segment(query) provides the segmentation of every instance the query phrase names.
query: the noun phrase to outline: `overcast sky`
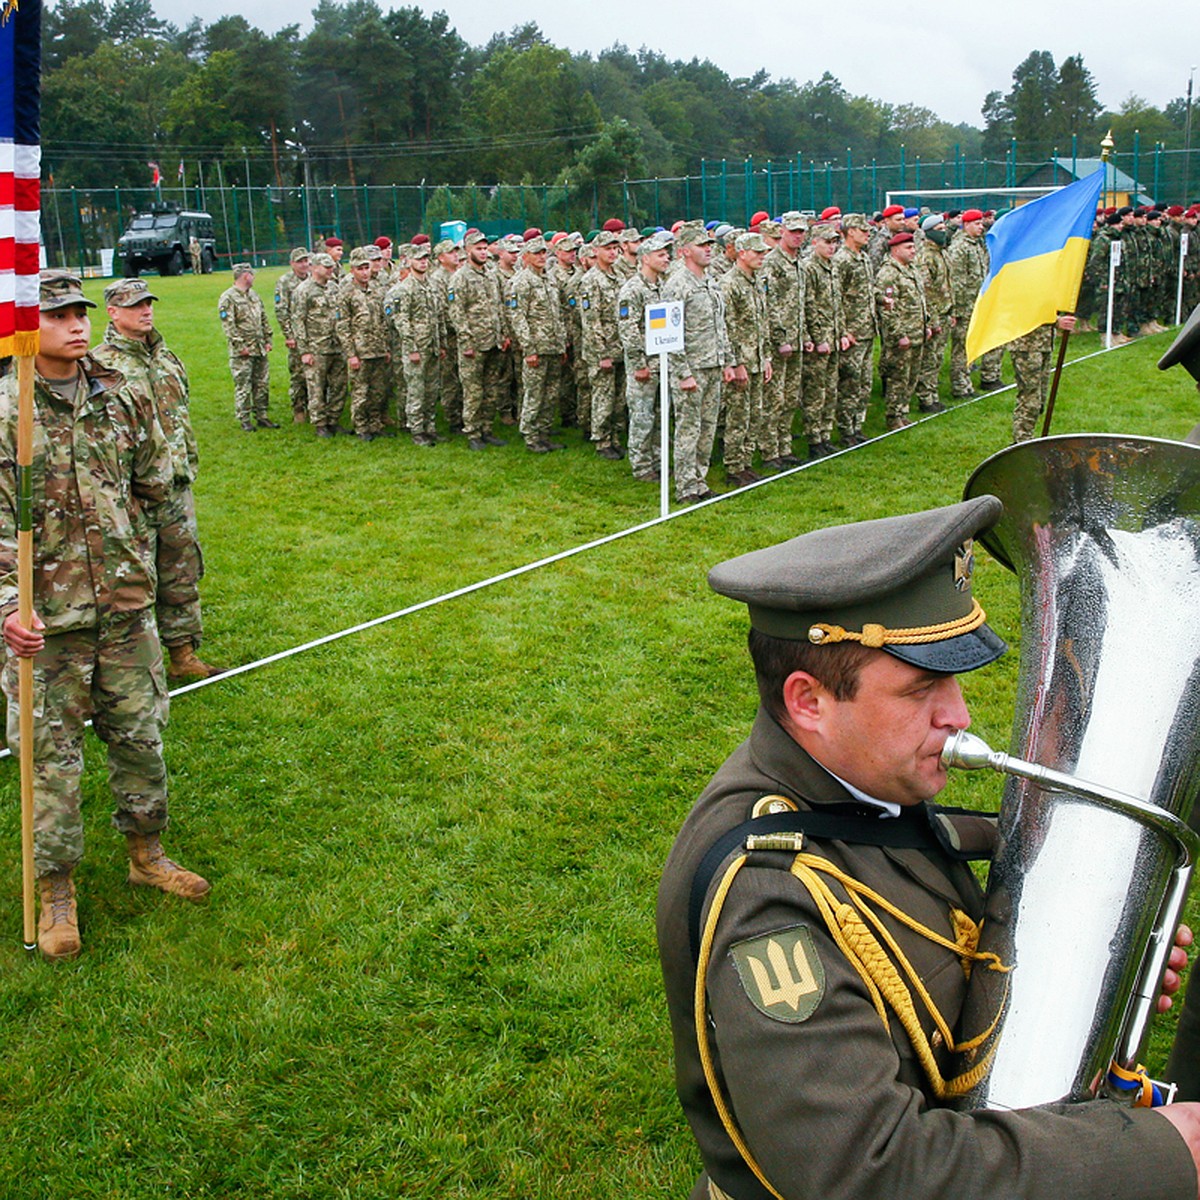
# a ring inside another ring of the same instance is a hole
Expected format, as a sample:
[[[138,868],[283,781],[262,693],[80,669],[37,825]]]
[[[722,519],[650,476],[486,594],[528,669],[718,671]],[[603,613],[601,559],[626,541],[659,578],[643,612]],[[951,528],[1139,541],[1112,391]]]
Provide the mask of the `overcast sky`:
[[[495,33],[532,19],[555,46],[596,53],[619,41],[635,50],[644,45],[672,59],[708,58],[732,76],[749,76],[762,67],[775,79],[791,77],[802,83],[829,70],[851,94],[863,94],[894,104],[909,102],[931,109],[945,120],[982,125],[981,105],[988,90],[1009,90],[1012,70],[1033,50],[1049,50],[1057,62],[1079,52],[1096,80],[1101,104],[1114,110],[1133,92],[1159,108],[1186,92],[1189,70],[1200,55],[1192,25],[1110,0],[1007,0],[1007,4],[906,6],[888,10],[865,4],[847,11],[836,5],[799,6],[687,3],[676,0],[608,0],[604,4],[565,0],[447,0],[446,4],[419,5],[427,14],[442,8],[467,44],[482,45]],[[207,23],[226,13],[244,12],[252,24],[270,33],[300,18],[302,32],[310,26],[309,5],[289,0],[259,0],[250,7],[227,0],[153,0],[156,14],[181,26],[197,14]]]

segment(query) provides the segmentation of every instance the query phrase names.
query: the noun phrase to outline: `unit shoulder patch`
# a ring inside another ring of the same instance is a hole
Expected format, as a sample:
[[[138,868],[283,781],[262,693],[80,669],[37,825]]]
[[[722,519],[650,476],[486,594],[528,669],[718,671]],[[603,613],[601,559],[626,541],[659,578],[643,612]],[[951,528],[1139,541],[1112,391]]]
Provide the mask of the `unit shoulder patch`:
[[[812,1015],[822,999],[825,988],[825,973],[808,926],[796,925],[735,944],[731,951],[743,988],[751,1002],[768,1018],[786,1023],[802,1023]]]

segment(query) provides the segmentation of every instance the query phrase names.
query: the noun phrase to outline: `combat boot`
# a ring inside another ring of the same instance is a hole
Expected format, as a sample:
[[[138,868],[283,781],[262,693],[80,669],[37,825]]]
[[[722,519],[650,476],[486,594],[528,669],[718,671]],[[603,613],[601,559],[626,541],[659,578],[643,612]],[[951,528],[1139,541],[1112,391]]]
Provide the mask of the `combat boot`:
[[[185,642],[167,647],[169,659],[168,678],[172,680],[210,678],[224,673],[224,669],[206,663],[196,655],[195,648],[191,642]]]
[[[210,883],[200,876],[185,869],[165,856],[158,833],[145,834],[126,833],[130,863],[128,880],[132,885],[153,887],[195,902],[205,898],[211,889]]]
[[[43,875],[38,880],[41,908],[38,925],[38,948],[44,959],[52,962],[72,959],[78,956],[82,948],[78,926],[75,886],[71,877],[71,869]]]

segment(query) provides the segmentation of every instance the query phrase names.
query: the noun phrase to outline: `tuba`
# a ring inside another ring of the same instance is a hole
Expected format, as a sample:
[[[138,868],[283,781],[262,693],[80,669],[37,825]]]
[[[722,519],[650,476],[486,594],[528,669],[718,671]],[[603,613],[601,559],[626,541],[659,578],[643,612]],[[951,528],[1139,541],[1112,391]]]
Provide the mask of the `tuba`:
[[[964,1029],[994,1028],[989,1044],[978,1052],[986,1070],[958,1108],[1014,1108],[1107,1095],[1109,1067],[1134,1068],[1186,894],[1198,842],[1186,823],[1200,784],[1200,449],[1183,443],[1116,435],[1070,435],[1021,443],[986,459],[966,484],[966,497],[990,493],[1002,499],[1005,514],[981,541],[1021,582],[1022,636],[1012,756],[997,753],[965,731],[947,741],[942,760],[949,766],[996,769],[1007,774],[979,949],[997,954],[1010,971],[973,973],[964,1010]]]

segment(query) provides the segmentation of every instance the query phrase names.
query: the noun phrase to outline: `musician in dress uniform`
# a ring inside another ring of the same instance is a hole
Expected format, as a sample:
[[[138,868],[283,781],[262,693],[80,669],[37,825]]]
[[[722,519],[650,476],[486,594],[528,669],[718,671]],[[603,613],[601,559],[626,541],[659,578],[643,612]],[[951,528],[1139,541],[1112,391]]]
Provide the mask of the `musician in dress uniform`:
[[[977,949],[983,897],[967,860],[990,856],[995,827],[984,815],[940,809],[932,803],[947,781],[939,756],[947,737],[970,722],[956,674],[985,666],[1005,651],[972,593],[973,539],[996,524],[1002,504],[987,495],[938,510],[817,531],[723,563],[709,574],[712,588],[749,606],[750,640],[761,702],[750,736],[722,766],[685,821],[665,868],[658,899],[658,938],[673,1032],[677,1091],[704,1160],[691,1200],[996,1197],[1051,1200],[1112,1196],[1196,1198],[1200,1104],[1136,1110],[1105,1100],[1015,1110],[955,1111],[949,1101],[968,1088],[983,1059],[968,1043],[987,1030],[960,1026],[969,974],[1011,968]],[[1064,974],[1071,968],[1070,944],[1064,944]]]

